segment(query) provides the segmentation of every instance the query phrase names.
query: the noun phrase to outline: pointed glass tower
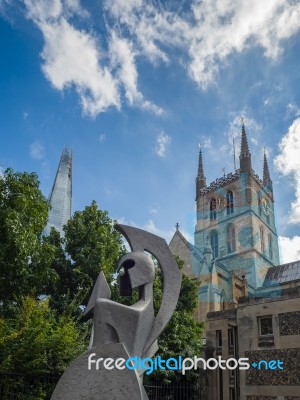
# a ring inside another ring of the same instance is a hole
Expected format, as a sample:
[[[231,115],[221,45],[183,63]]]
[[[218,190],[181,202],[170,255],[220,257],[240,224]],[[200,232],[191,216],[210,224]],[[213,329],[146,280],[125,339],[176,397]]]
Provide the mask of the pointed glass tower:
[[[62,153],[59,165],[53,185],[51,192],[48,199],[50,204],[51,208],[49,212],[49,216],[47,225],[43,233],[47,236],[50,232],[52,226],[63,235],[63,226],[67,223],[71,216],[72,196],[72,151],[67,149],[65,146]]]

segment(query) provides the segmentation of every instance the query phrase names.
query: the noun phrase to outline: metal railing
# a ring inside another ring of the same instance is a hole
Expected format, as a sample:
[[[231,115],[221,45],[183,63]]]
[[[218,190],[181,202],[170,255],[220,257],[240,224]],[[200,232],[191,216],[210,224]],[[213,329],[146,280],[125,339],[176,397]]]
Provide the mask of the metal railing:
[[[203,387],[201,387],[200,382],[176,382],[168,384],[165,384],[158,381],[154,381],[146,384],[144,386],[150,400],[203,400]]]
[[[54,389],[58,381],[59,377],[47,374],[43,375],[35,375],[0,372],[0,400],[49,400]]]
[[[46,374],[42,375],[29,375],[13,373],[0,372],[0,400],[50,400],[51,395],[60,377]],[[178,382],[167,384],[162,383],[159,381],[154,381],[150,382],[147,382],[144,386],[150,400],[203,400],[203,388],[201,387],[200,382]]]

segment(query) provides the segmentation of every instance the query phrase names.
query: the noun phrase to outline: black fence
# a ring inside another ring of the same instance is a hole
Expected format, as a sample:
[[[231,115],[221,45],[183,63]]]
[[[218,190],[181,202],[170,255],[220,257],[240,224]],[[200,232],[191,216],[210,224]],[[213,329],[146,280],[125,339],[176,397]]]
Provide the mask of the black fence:
[[[27,375],[12,373],[0,373],[0,400],[49,400],[59,378],[60,377],[48,375]]]
[[[50,400],[51,395],[59,378],[58,376],[44,375],[25,375],[13,373],[0,373],[0,400]],[[144,386],[150,400],[203,400],[203,389],[200,384],[200,382],[193,382],[164,384],[157,381],[152,381]]]
[[[203,400],[203,387],[201,387],[200,382],[182,382],[166,384],[156,381],[149,383],[144,385],[149,398],[149,400]]]

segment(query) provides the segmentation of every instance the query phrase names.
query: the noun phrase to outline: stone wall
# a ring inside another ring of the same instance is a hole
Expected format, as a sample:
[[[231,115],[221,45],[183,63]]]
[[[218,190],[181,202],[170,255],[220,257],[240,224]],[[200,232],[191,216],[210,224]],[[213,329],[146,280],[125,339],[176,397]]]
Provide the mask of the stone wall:
[[[288,397],[284,397],[284,400],[300,400],[300,396],[286,396]]]
[[[252,367],[246,371],[246,385],[265,386],[300,386],[300,377],[299,373],[300,367],[300,348],[296,349],[272,350],[252,351],[248,351],[245,353],[245,357],[249,357],[250,363],[257,363],[261,360],[271,361],[272,360],[281,360],[283,363],[283,370],[279,369],[273,370],[265,370],[263,366],[261,370]]]
[[[255,395],[249,395],[251,396],[247,396],[247,400],[277,400],[277,396],[271,396]]]
[[[295,311],[297,312],[293,312],[283,313],[279,314],[279,331],[280,335],[284,336],[285,335],[300,335],[300,311]]]

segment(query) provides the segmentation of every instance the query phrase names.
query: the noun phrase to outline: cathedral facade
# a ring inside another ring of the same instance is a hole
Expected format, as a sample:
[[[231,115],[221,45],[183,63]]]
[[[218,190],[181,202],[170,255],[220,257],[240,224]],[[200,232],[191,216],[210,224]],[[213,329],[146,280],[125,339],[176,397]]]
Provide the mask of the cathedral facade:
[[[217,369],[207,374],[206,400],[300,400],[300,382],[299,378],[300,356],[300,261],[280,266],[277,231],[275,222],[273,186],[269,170],[267,158],[265,153],[262,168],[262,180],[253,170],[245,126],[241,130],[241,143],[239,161],[239,168],[207,185],[201,148],[199,154],[198,172],[196,179],[196,205],[197,219],[194,236],[194,244],[189,243],[183,236],[178,227],[169,245],[172,252],[182,258],[185,264],[184,271],[190,277],[199,281],[199,304],[195,318],[206,322],[205,349],[207,358],[216,357],[231,358],[248,357],[255,365],[260,357],[269,360],[284,358],[286,362],[286,371],[271,375],[269,371],[258,371],[252,368],[248,371],[227,370]],[[288,361],[289,357],[293,357],[295,364]],[[291,323],[291,329],[286,328]]]

